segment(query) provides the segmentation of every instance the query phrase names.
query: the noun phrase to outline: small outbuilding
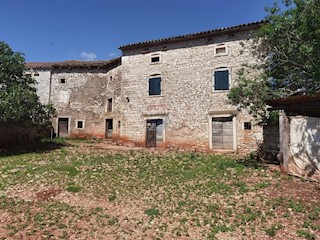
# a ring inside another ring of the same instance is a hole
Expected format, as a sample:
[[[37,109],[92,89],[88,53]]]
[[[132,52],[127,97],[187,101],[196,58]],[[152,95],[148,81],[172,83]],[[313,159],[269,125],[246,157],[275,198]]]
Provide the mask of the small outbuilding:
[[[271,100],[266,103],[271,106],[273,110],[280,110],[279,126],[280,142],[280,153],[279,155],[281,159],[280,163],[282,172],[305,178],[309,180],[320,181],[320,94],[313,96],[294,96],[283,99]]]

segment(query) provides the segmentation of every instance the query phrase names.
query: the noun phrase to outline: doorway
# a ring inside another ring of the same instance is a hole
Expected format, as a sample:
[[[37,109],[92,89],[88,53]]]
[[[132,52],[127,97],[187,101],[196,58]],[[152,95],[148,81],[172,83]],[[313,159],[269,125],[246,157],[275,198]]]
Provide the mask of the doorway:
[[[216,118],[212,118],[212,149],[217,150],[233,150],[234,140],[233,121],[233,117],[214,117]]]
[[[69,118],[58,118],[58,137],[68,137],[69,133]]]
[[[113,132],[113,119],[106,119],[105,132],[105,138],[112,138]]]
[[[152,147],[156,147],[158,143],[162,143],[163,141],[163,119],[150,119],[146,121],[146,147],[148,148]]]

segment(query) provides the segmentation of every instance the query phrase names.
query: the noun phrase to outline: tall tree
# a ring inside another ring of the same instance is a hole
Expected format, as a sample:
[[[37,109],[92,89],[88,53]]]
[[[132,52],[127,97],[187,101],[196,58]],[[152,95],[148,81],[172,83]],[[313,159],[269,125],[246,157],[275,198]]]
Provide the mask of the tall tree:
[[[35,86],[36,82],[30,75],[26,74],[27,70],[28,70],[25,64],[25,60],[23,54],[13,51],[8,44],[0,41],[0,121],[5,122],[20,122],[27,123],[46,124],[50,121],[50,116],[55,112],[51,104],[45,105],[41,104],[37,95]]]
[[[269,99],[285,98],[297,94],[304,94],[311,95],[320,92],[320,0],[282,0],[282,8],[277,1],[272,7],[266,7],[268,14],[266,24],[259,29],[254,35],[253,40],[245,43],[246,48],[249,43],[258,62],[253,66],[243,66],[242,70],[238,73],[238,78],[236,83],[229,93],[229,98],[231,102],[239,107],[248,109],[254,116],[263,121],[268,117],[265,102]],[[258,72],[254,77],[251,73],[254,71]]]

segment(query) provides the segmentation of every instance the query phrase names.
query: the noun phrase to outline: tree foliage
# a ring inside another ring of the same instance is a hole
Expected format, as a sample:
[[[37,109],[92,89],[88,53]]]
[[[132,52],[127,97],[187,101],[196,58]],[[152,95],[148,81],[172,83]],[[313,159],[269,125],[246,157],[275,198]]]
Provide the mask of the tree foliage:
[[[21,53],[15,52],[5,43],[0,41],[0,121],[5,122],[20,122],[27,123],[46,124],[50,121],[50,116],[55,112],[51,104],[45,105],[41,104],[37,95],[35,86],[36,82],[30,75],[26,74],[27,70],[24,57]]]
[[[320,92],[320,0],[283,0],[281,5],[277,2],[271,7],[266,8],[268,15],[266,18],[267,23],[260,28],[254,35],[253,41],[246,43],[251,45],[254,55],[257,59],[257,63],[253,66],[245,66],[238,74],[237,84],[232,88],[229,94],[229,100],[240,108],[246,108],[255,116],[261,120],[265,120],[268,116],[265,103],[269,99],[285,98],[293,95],[302,94],[312,95],[316,93]],[[258,73],[253,77],[249,77],[248,73],[254,71]]]

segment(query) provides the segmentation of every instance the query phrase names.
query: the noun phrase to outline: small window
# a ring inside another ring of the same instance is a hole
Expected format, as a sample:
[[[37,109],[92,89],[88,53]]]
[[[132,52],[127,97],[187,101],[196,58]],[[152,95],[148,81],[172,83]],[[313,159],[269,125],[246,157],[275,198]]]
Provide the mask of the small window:
[[[79,129],[84,129],[84,121],[82,120],[77,120],[76,123],[76,128]]]
[[[149,94],[150,96],[157,95],[161,95],[161,77],[154,77],[149,79]]]
[[[160,62],[160,55],[153,55],[155,56],[151,56],[151,63],[156,63]]]
[[[247,130],[251,130],[252,129],[251,122],[244,122],[244,129]]]
[[[215,46],[214,51],[214,55],[217,56],[226,55],[228,54],[226,45],[224,44],[219,45]]]
[[[121,125],[121,121],[118,121],[118,129],[120,129]]]
[[[219,69],[214,72],[214,80],[213,87],[215,91],[229,90],[229,70],[224,68],[220,69]]]
[[[62,78],[60,79],[60,83],[63,83],[61,84],[66,83],[66,79]]]
[[[110,82],[113,78],[111,75],[109,79],[110,79]]]
[[[39,74],[40,73],[36,72],[35,71],[34,76],[39,76]]]
[[[110,98],[108,99],[107,112],[112,112],[112,98]]]

